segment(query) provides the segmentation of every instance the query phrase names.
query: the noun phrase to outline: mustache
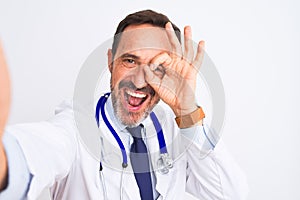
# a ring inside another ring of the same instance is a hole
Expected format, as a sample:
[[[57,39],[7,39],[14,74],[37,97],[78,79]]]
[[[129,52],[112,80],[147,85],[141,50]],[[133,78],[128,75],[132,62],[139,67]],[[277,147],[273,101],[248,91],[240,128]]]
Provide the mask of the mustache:
[[[122,80],[121,82],[120,80],[119,87],[118,85],[119,90],[125,87],[130,89],[132,90],[139,91],[144,93],[148,93],[152,96],[156,95],[155,94],[155,90],[149,85],[146,86],[142,88],[137,88],[132,81],[130,81]]]

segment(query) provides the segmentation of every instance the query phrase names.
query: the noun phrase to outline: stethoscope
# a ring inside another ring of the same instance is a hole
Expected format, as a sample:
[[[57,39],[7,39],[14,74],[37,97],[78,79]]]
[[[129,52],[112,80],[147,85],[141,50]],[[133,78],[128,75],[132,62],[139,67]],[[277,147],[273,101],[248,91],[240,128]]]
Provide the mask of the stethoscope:
[[[121,191],[121,198],[122,200],[123,180],[123,174],[124,170],[128,165],[127,154],[124,146],[120,138],[113,127],[112,126],[107,117],[105,113],[105,104],[110,94],[111,93],[106,93],[99,99],[98,103],[97,103],[95,116],[98,127],[99,129],[99,115],[101,110],[101,115],[104,122],[114,137],[118,144],[122,154],[122,160],[123,158],[122,165],[122,171],[120,187]],[[173,161],[169,155],[167,149],[161,124],[159,122],[157,117],[154,112],[150,112],[150,117],[157,133],[157,137],[159,145],[160,151],[160,157],[157,162],[158,169],[161,174],[167,174],[169,171],[173,166]],[[100,178],[102,183],[105,199],[107,199],[107,196],[105,183],[102,171],[103,167],[101,161],[100,162],[100,168],[99,170],[100,174]]]

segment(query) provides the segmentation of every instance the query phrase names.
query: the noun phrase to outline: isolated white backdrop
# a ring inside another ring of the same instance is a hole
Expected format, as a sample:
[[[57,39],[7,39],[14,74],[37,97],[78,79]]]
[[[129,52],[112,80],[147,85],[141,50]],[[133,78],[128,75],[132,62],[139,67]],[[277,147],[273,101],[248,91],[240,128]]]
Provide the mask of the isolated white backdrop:
[[[299,118],[300,86],[300,3],[295,0],[252,1],[244,2],[230,0],[222,1],[174,1],[142,0],[105,1],[88,0],[84,1],[68,0],[63,1],[13,0],[8,1],[0,0],[0,37],[4,46],[11,74],[13,89],[13,101],[9,124],[44,120],[51,116],[56,105],[64,99],[72,98],[75,80],[81,66],[90,53],[99,45],[112,36],[119,21],[133,11],[149,8],[167,14],[180,28],[188,24],[192,26],[194,39],[206,41],[206,50],[216,65],[224,84],[226,96],[226,120],[223,132],[223,137],[228,147],[247,175],[250,188],[249,200],[267,199],[278,200],[286,199],[295,200],[300,199],[300,122]]]

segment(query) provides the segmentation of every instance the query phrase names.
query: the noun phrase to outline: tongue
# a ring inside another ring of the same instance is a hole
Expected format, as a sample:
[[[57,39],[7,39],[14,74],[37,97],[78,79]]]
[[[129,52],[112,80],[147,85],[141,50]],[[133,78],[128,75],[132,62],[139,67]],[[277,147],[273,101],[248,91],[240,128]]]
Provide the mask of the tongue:
[[[138,98],[131,96],[129,96],[128,101],[131,106],[139,106],[142,102],[143,99],[142,98]]]

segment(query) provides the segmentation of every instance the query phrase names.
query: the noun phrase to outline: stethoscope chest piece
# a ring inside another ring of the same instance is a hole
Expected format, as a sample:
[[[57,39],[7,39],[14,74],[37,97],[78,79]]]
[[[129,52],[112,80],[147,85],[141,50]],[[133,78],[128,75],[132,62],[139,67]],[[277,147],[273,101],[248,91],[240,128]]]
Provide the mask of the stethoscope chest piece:
[[[165,174],[169,173],[169,168],[170,170],[173,166],[173,162],[168,153],[163,153],[159,159],[158,159],[157,163],[158,169],[161,174]]]

